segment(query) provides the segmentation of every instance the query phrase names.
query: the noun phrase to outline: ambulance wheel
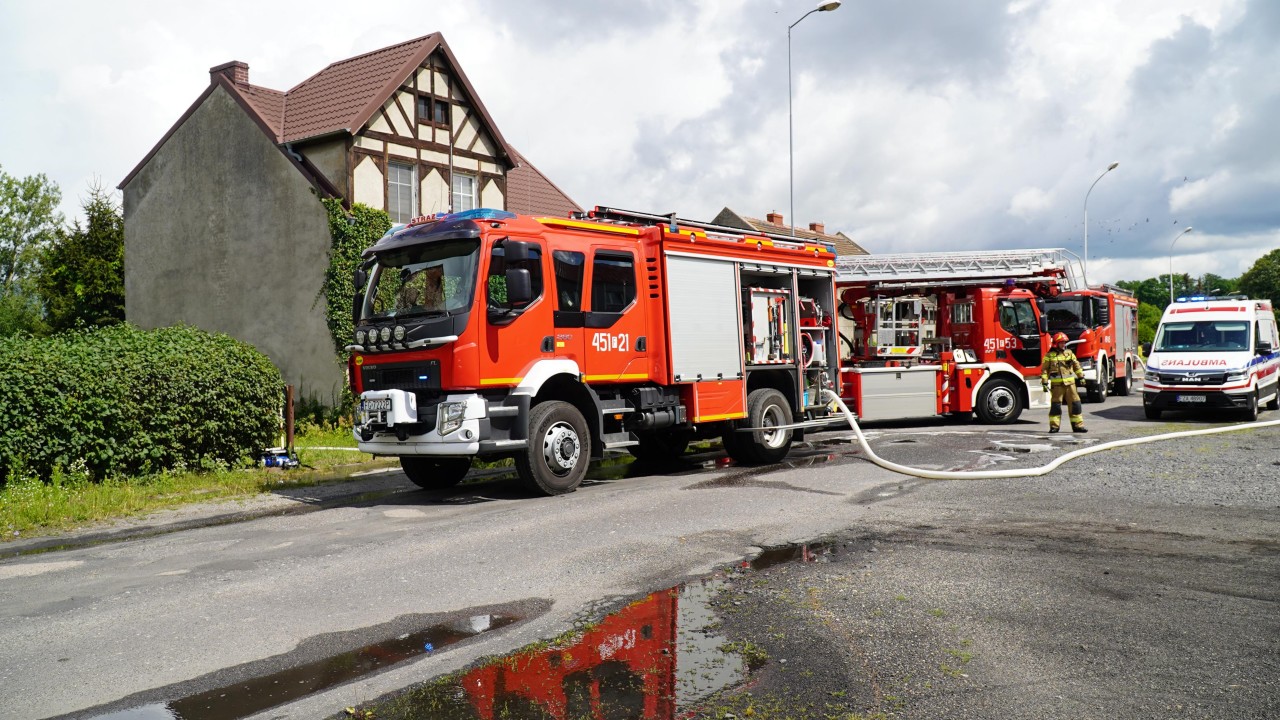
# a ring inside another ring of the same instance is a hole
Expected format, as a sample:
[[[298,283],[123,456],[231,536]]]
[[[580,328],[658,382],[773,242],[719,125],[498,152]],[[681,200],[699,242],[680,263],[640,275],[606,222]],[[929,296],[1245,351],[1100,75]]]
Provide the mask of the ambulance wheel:
[[[1247,405],[1243,413],[1244,420],[1247,422],[1256,422],[1259,416],[1258,397],[1256,389],[1255,392],[1250,394]]]
[[[691,439],[690,432],[683,430],[672,430],[668,429],[635,433],[640,444],[628,447],[628,451],[639,461],[658,463],[675,460],[685,452]]]
[[[1162,414],[1162,410],[1153,406],[1144,404],[1144,413],[1146,418],[1150,420],[1159,420]]]
[[[1015,421],[1019,416],[1023,409],[1020,395],[1012,382],[1004,379],[995,379],[984,384],[978,394],[975,410],[979,418],[983,423],[992,424],[1006,424]]]
[[[1126,372],[1124,377],[1116,377],[1113,381],[1114,394],[1122,397],[1130,395],[1131,380],[1133,373],[1133,369],[1131,363],[1126,363]]]
[[[548,401],[533,407],[529,414],[529,446],[515,458],[519,477],[529,490],[546,495],[557,495],[572,492],[578,487],[586,473],[590,458],[590,438],[585,420],[577,408],[565,401]]]
[[[463,480],[471,466],[471,458],[465,457],[402,456],[400,460],[401,467],[410,481],[425,490],[439,490],[453,487]]]
[[[781,461],[788,454],[792,441],[793,433],[791,429],[767,429],[792,424],[792,415],[790,406],[782,392],[771,388],[758,388],[749,394],[747,404],[747,426],[754,428],[766,428],[748,433],[738,433],[733,442],[747,464],[769,464]],[[735,460],[741,459],[729,451]]]

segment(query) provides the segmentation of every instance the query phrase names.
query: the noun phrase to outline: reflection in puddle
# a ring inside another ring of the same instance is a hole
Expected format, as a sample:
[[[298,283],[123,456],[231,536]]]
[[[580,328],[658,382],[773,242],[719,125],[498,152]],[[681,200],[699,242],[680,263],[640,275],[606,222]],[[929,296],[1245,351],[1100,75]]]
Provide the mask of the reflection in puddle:
[[[668,720],[687,716],[699,703],[715,693],[745,683],[751,670],[740,654],[730,651],[728,639],[716,632],[720,620],[712,606],[724,580],[711,578],[654,593],[612,614],[568,642],[532,645],[488,664],[411,689],[388,700],[362,707],[355,716],[390,720],[564,720],[626,718]],[[760,570],[787,562],[826,562],[837,551],[834,543],[810,543],[767,549],[739,570]]]
[[[568,644],[535,645],[481,667],[413,689],[387,701],[361,709],[380,720],[428,718],[446,720],[641,718],[648,720],[668,720],[682,715],[696,702],[720,690],[740,684],[747,678],[747,669],[740,655],[722,650],[728,641],[713,630],[719,622],[710,605],[723,580],[710,579],[654,593],[605,618]]]

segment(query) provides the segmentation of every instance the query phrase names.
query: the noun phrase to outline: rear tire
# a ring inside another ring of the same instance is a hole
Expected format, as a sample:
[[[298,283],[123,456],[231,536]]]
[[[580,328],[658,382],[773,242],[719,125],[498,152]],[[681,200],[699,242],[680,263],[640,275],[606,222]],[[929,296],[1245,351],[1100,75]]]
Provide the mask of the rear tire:
[[[530,491],[547,495],[557,495],[573,492],[584,478],[590,461],[591,439],[585,420],[575,406],[563,401],[547,401],[536,406],[530,411],[528,447],[515,458],[519,477]]]
[[[455,486],[464,479],[471,466],[471,457],[462,457],[401,456],[400,463],[402,468],[409,480],[424,490],[443,490]]]
[[[1021,397],[1013,383],[1004,379],[996,379],[983,384],[978,394],[975,411],[982,422],[988,424],[1006,424],[1011,423],[1017,419],[1023,410]]]
[[[1153,406],[1144,404],[1144,413],[1146,418],[1150,420],[1159,420],[1162,414],[1162,410]]]
[[[767,428],[748,433],[737,433],[731,430],[726,434],[725,445],[731,458],[745,464],[770,464],[779,462],[786,457],[792,443],[793,433],[791,429],[766,429],[776,426],[789,425],[793,418],[789,403],[780,391],[770,388],[758,388],[750,393],[747,402],[747,423],[750,428]]]
[[[1126,371],[1124,377],[1116,377],[1113,382],[1114,394],[1122,397],[1130,395],[1131,380],[1133,375],[1133,367],[1131,363],[1126,362]]]

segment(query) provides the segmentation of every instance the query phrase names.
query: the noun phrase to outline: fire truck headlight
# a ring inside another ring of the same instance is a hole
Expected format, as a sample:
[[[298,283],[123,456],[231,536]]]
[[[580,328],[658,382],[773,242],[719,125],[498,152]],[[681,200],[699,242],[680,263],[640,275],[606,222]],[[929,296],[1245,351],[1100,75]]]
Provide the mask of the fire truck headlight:
[[[1084,359],[1079,361],[1082,369],[1091,369],[1093,366],[1093,360],[1089,359]]]
[[[363,345],[365,342],[366,335],[364,330],[362,329],[356,331],[355,336],[355,340],[357,345]]]
[[[404,340],[406,332],[404,326],[396,326],[394,329],[393,334],[396,341],[399,342]]]
[[[392,331],[391,327],[383,327],[380,332],[380,335],[382,342],[389,342],[391,337]]]
[[[444,436],[457,431],[462,425],[464,419],[466,408],[466,402],[443,402],[439,407],[439,419],[438,428],[440,435]]]

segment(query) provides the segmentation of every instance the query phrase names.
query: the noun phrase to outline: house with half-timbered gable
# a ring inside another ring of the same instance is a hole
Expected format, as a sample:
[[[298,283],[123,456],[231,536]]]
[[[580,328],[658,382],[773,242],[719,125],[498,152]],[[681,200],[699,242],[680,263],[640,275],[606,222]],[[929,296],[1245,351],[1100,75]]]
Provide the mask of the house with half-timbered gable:
[[[143,328],[187,324],[241,338],[267,354],[301,393],[331,404],[345,377],[333,350],[320,293],[330,245],[327,216],[318,198],[335,198],[386,210],[396,223],[416,216],[485,207],[562,217],[581,208],[507,143],[442,36],[437,33],[334,63],[285,92],[251,84],[248,64],[236,61],[211,68],[209,86],[120,184],[124,200],[126,317]]]

